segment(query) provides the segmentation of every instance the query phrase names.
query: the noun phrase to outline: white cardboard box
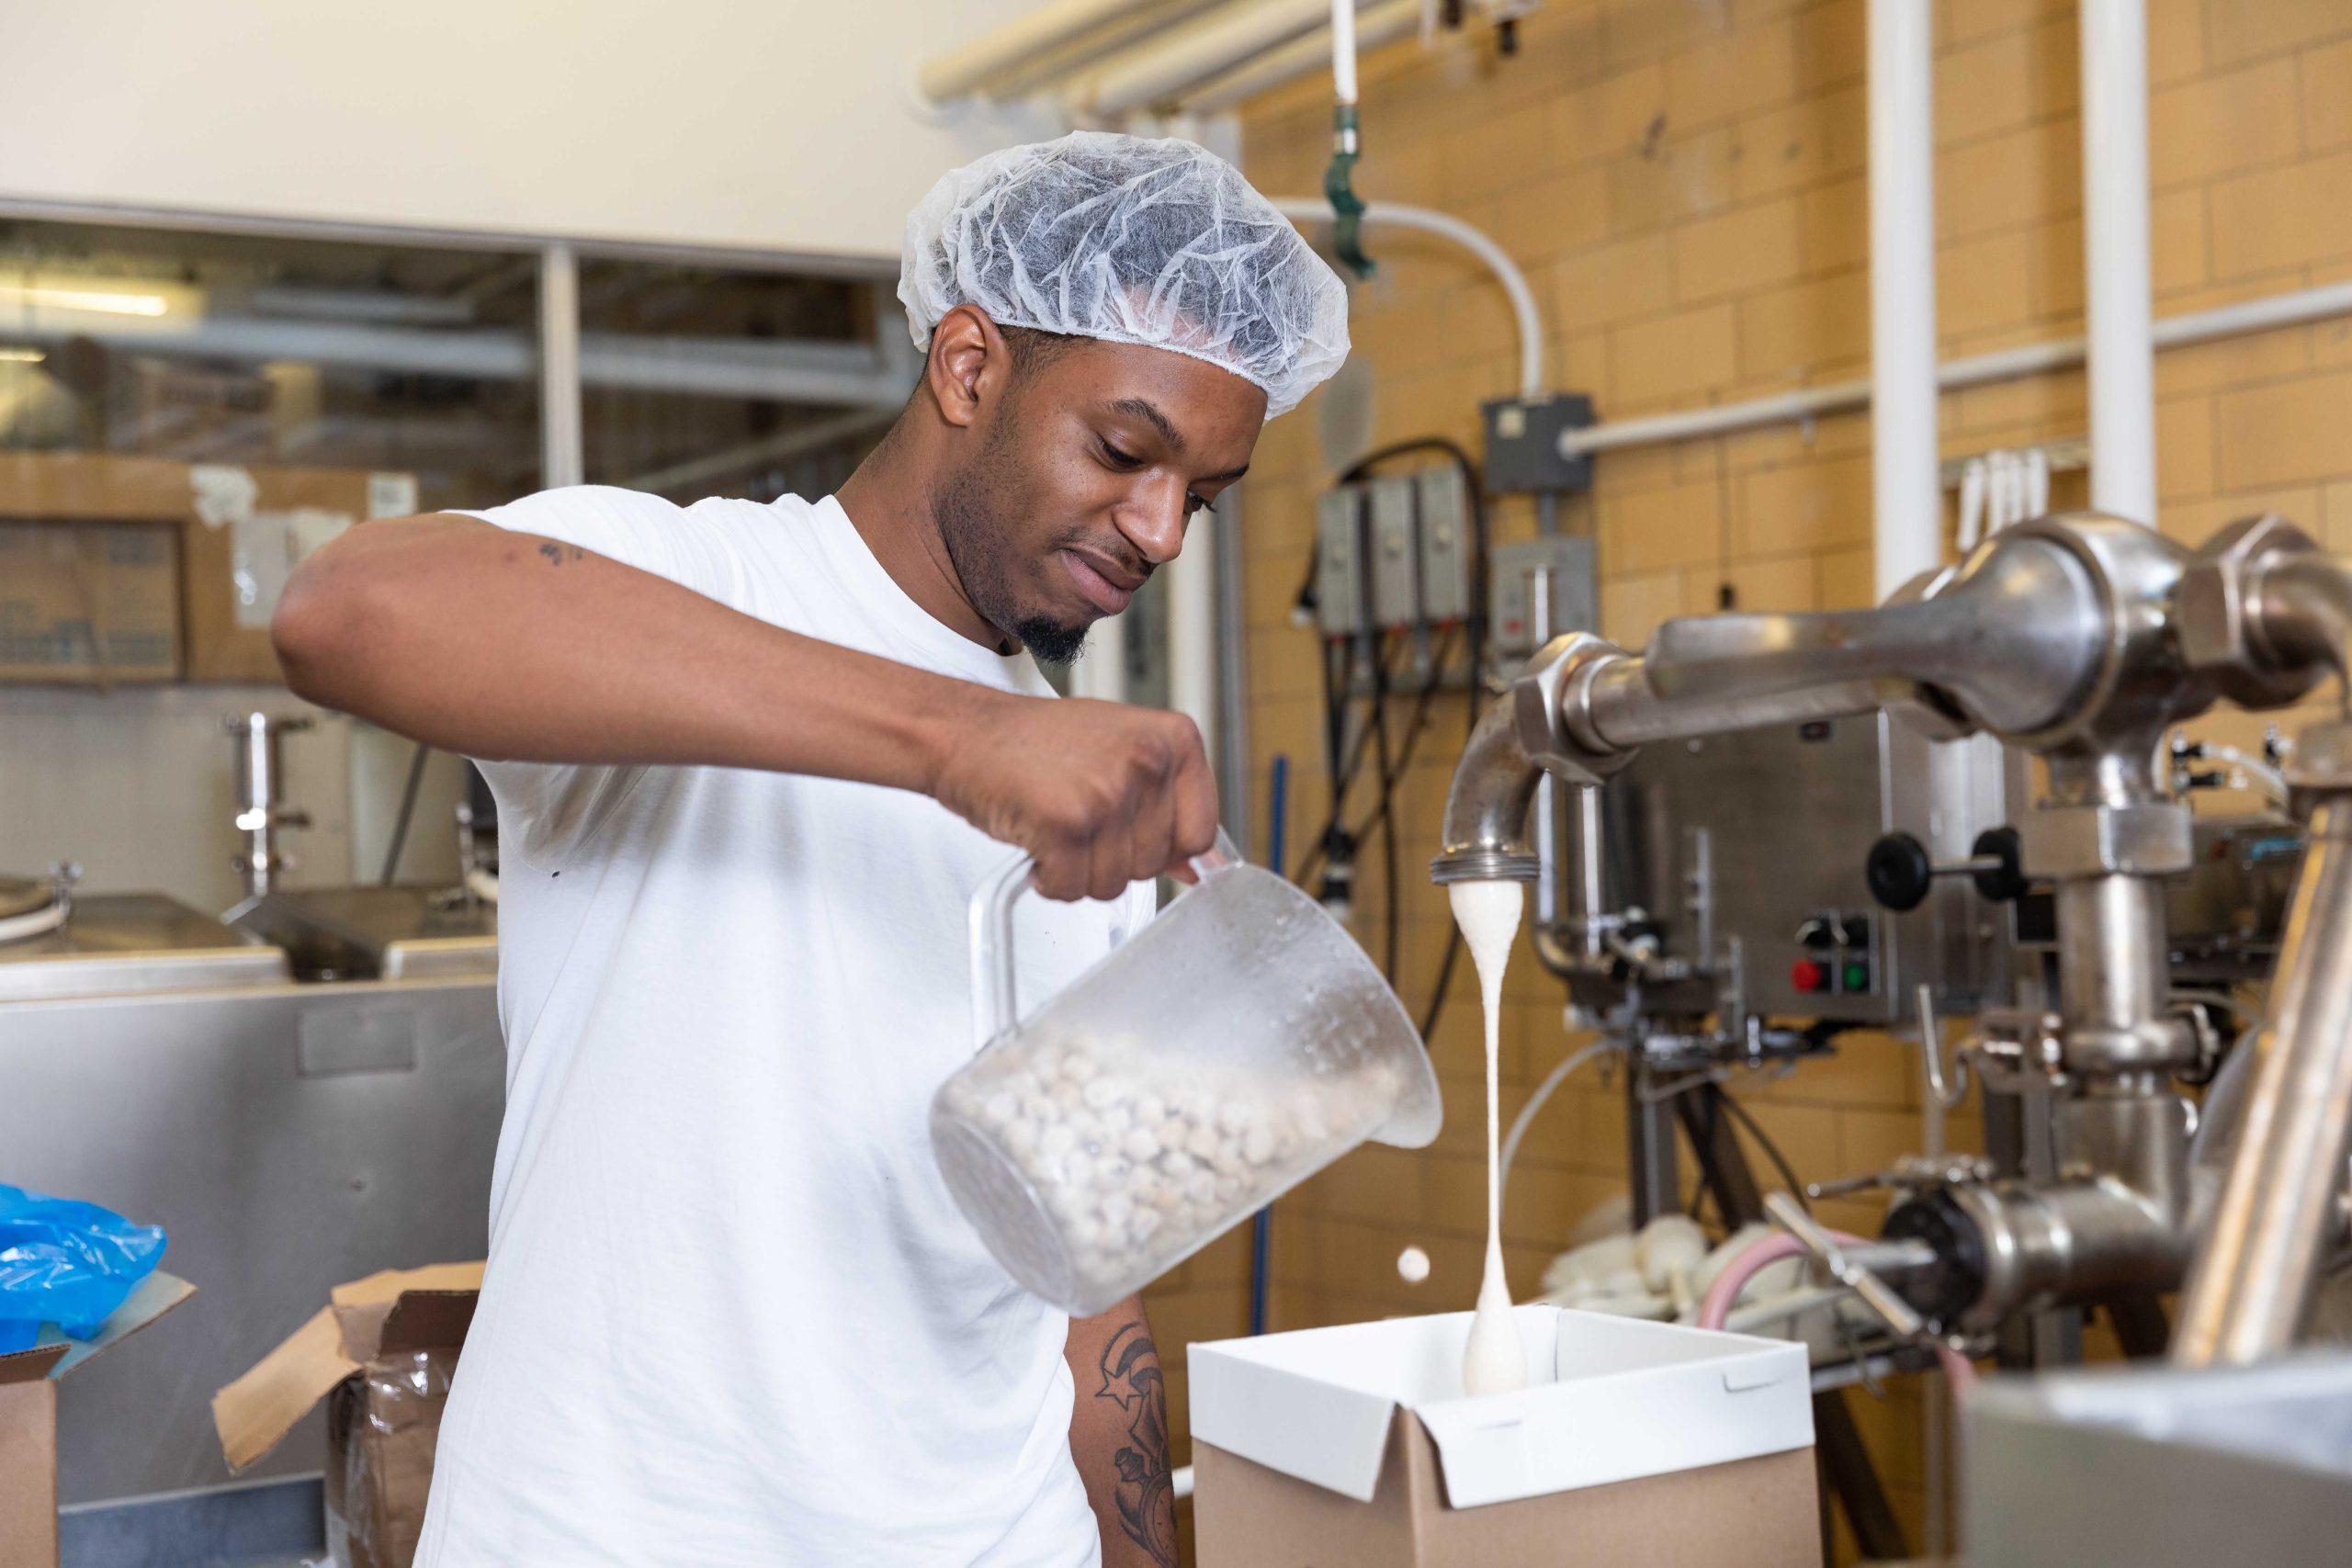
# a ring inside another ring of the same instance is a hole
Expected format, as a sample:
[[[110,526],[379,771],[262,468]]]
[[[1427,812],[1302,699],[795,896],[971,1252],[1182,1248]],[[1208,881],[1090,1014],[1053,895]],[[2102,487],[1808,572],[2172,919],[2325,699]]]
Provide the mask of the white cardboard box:
[[[1561,1550],[1544,1562],[1818,1563],[1809,1368],[1802,1345],[1542,1306],[1515,1311],[1532,1372],[1528,1389],[1476,1399],[1461,1394],[1460,1369],[1470,1314],[1393,1320],[1191,1346],[1191,1427],[1196,1448],[1195,1523],[1204,1568],[1338,1560],[1335,1532],[1355,1538],[1349,1561],[1362,1561],[1363,1538],[1396,1540],[1379,1559],[1409,1564],[1515,1561],[1507,1543],[1547,1541]]]

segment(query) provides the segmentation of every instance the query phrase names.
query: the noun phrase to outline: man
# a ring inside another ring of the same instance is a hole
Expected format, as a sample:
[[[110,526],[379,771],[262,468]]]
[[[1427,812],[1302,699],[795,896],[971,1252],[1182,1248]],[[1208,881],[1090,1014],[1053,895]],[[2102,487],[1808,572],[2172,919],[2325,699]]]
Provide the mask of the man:
[[[836,498],[692,505],[595,486],[551,491],[496,509],[368,524],[321,551],[289,581],[273,636],[297,693],[479,760],[499,799],[503,871],[500,1004],[510,1061],[483,1292],[444,1420],[420,1568],[529,1563],[1078,1565],[1173,1562],[1173,1514],[1158,1362],[1139,1301],[1073,1324],[1014,1285],[954,1209],[927,1145],[928,1098],[970,1050],[965,901],[1014,845],[1035,856],[1043,902],[1023,905],[1021,996],[1052,994],[1149,916],[1150,879],[1211,845],[1217,807],[1197,732],[1177,715],[1055,699],[1025,656],[1062,660],[1182,545],[1186,518],[1243,475],[1261,427],[1337,367],[1346,349],[1342,286],[1233,169],[1190,144],[1086,133],[997,155],[946,177],[911,218],[900,293],[927,360],[908,408]]]

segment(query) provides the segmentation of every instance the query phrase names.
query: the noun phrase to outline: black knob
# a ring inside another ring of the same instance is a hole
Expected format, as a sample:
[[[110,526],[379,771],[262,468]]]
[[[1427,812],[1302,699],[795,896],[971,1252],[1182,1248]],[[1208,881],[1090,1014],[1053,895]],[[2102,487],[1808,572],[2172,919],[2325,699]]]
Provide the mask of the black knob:
[[[1901,913],[1917,908],[1928,897],[1935,870],[1926,847],[1913,834],[1898,831],[1883,836],[1872,844],[1865,863],[1866,885],[1875,900],[1885,908]]]
[[[2029,886],[2021,866],[2021,841],[2017,829],[2004,826],[1981,832],[1972,845],[1972,859],[1980,862],[1992,859],[1999,863],[1973,872],[1972,880],[1978,894],[1994,902],[2012,902],[2023,896]]]

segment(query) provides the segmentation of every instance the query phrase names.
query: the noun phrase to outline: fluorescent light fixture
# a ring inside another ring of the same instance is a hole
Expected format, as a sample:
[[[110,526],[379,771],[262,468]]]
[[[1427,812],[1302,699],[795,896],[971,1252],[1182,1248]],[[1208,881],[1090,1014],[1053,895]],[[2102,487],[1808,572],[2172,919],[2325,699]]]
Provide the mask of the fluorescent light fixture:
[[[39,348],[0,345],[0,363],[11,362],[19,363],[40,363],[45,357],[44,351]]]
[[[170,304],[164,295],[141,291],[20,284],[0,280],[0,300],[18,300],[30,306],[150,318],[161,317],[169,311]]]

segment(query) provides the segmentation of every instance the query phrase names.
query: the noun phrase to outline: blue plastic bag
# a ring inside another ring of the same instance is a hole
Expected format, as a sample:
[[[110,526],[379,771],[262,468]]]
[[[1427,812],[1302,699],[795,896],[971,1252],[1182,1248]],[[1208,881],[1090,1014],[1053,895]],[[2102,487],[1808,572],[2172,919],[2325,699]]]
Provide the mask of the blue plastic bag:
[[[55,1323],[69,1338],[90,1338],[159,1262],[167,1243],[162,1228],[138,1225],[98,1205],[51,1197],[0,1183],[0,1353],[31,1347],[42,1323]]]

